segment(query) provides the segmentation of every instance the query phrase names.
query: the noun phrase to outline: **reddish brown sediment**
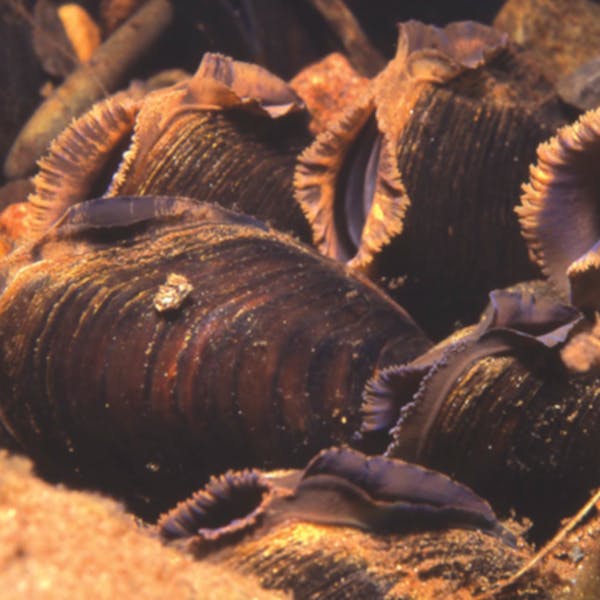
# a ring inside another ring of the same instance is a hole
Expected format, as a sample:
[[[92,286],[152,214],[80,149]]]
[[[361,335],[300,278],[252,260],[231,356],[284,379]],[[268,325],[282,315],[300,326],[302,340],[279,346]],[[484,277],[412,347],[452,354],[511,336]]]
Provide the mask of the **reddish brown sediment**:
[[[341,53],[331,53],[321,60],[304,68],[290,81],[290,85],[306,104],[311,119],[309,127],[312,133],[316,135],[325,130],[333,120],[337,120],[342,113],[359,101],[369,80],[355,71],[346,58]]]
[[[250,597],[262,600],[288,597],[284,594],[261,589],[256,580],[220,566],[196,561],[160,544],[132,515],[125,513],[118,503],[101,495],[66,489],[63,485],[52,485],[32,475],[30,461],[0,450],[0,600],[17,600],[43,597],[49,600],[131,598],[149,599],[164,598],[201,598],[209,600],[246,600]]]

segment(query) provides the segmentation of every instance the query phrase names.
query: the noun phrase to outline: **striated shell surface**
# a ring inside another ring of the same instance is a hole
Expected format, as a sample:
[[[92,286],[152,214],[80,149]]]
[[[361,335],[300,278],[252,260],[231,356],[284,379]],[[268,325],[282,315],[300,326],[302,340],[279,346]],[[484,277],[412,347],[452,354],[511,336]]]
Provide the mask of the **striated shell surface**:
[[[576,308],[558,303],[538,288],[525,287],[493,292],[490,307],[479,324],[460,333],[409,364],[383,369],[367,384],[364,431],[375,432],[395,422],[387,454],[413,461],[444,472],[465,483],[502,510],[513,508],[534,518],[537,528],[555,526],[559,518],[575,509],[600,482],[600,467],[598,460],[600,375],[597,369],[576,372],[567,368],[560,354],[571,335],[585,323]]]
[[[292,590],[297,597],[342,598],[399,598],[447,597],[453,593],[469,594],[481,592],[506,576],[528,557],[529,549],[499,524],[488,504],[467,488],[438,473],[395,459],[367,456],[349,449],[331,448],[316,455],[303,471],[263,472],[254,471],[230,472],[212,479],[206,487],[161,517],[157,526],[159,536],[205,560],[232,565],[233,569],[256,574],[264,586]]]
[[[113,490],[120,478],[125,486],[174,499],[198,486],[210,472],[244,466],[298,466],[326,445],[350,440],[359,426],[361,390],[377,363],[412,359],[430,345],[409,315],[365,279],[350,276],[343,267],[251,218],[188,199],[164,197],[116,197],[89,201],[72,207],[57,225],[33,243],[21,247],[3,260],[0,305],[0,421],[16,440],[42,462],[64,462],[94,478],[110,477]]]
[[[397,279],[390,292],[437,335],[448,332],[456,320],[471,322],[483,308],[487,291],[535,276],[536,270],[530,263],[512,210],[538,143],[564,121],[553,89],[537,70],[529,57],[509,43],[505,34],[473,22],[453,23],[442,29],[411,21],[401,24],[397,55],[365,89],[363,95],[300,156],[296,176],[296,196],[312,225],[314,241],[323,253],[343,260],[377,278]]]
[[[268,221],[281,230],[292,232],[301,239],[310,241],[310,229],[293,196],[293,175],[296,156],[310,140],[306,116],[301,100],[287,84],[261,67],[233,60],[221,55],[206,53],[194,77],[145,95],[139,90],[121,93],[95,105],[90,111],[75,121],[53,141],[47,155],[40,162],[40,171],[34,180],[35,189],[31,197],[31,236],[42,234],[71,204],[101,195],[173,195],[190,197],[232,208]]]
[[[424,598],[470,598],[487,590],[516,571],[528,556],[528,551],[514,549],[481,532],[459,529],[401,534],[388,533],[379,535],[356,529],[297,521],[285,521],[260,535],[248,538],[205,557],[206,561],[227,565],[242,573],[254,574],[265,588],[292,590],[296,597],[335,600],[362,598],[394,600],[420,600]],[[531,584],[529,579],[523,583],[523,598],[544,597],[544,584]]]

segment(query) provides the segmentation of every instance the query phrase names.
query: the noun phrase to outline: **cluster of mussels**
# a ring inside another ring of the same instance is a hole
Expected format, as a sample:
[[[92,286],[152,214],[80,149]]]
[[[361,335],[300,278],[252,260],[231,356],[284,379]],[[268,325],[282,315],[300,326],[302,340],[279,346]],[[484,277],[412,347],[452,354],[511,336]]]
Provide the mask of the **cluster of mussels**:
[[[502,578],[519,563],[514,536],[498,522],[493,511],[529,517],[546,534],[600,484],[600,328],[595,319],[600,306],[600,110],[591,111],[569,126],[556,94],[528,56],[501,33],[473,22],[453,23],[442,29],[411,21],[401,25],[396,57],[373,79],[363,79],[338,55],[308,68],[288,84],[258,66],[207,53],[193,78],[147,93],[136,88],[101,101],[58,136],[41,162],[25,210],[25,225],[13,233],[13,250],[0,260],[0,422],[5,435],[35,458],[41,468],[71,472],[126,498],[142,515],[156,514],[211,478],[206,487],[160,519],[157,529],[164,539],[193,539],[196,550],[259,572],[267,585],[302,590],[305,597],[381,597],[404,577],[398,561],[425,563],[453,548],[454,573],[463,539],[447,531],[443,551],[433,531],[457,525],[480,537],[463,562],[464,580],[477,556],[489,581]],[[345,527],[346,549],[330,533],[305,523]],[[412,556],[398,540],[417,529]],[[296,565],[279,574],[269,553]],[[510,553],[502,573],[495,553]]]

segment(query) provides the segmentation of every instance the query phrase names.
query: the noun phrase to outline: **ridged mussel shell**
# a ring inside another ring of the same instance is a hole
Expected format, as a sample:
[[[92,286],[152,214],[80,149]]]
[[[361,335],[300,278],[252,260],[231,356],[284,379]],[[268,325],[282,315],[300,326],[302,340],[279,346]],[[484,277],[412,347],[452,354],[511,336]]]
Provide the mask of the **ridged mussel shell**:
[[[505,34],[473,22],[453,23],[442,29],[411,21],[401,24],[397,55],[366,87],[362,98],[346,111],[300,156],[296,176],[296,196],[313,227],[313,239],[323,253],[343,260],[377,278],[397,279],[389,291],[437,336],[450,331],[454,321],[472,322],[483,308],[487,291],[535,276],[512,211],[538,144],[564,120],[555,93],[528,56],[509,43]]]
[[[132,195],[170,195],[192,197],[256,216],[306,241],[310,240],[310,229],[293,196],[293,174],[296,155],[311,140],[302,101],[286,83],[259,66],[240,62],[221,55],[206,53],[194,77],[145,95],[140,88],[122,92],[99,103],[74,122],[53,141],[46,156],[39,162],[40,170],[34,180],[35,190],[31,197],[30,237],[41,234],[73,203],[99,196]]]
[[[440,474],[398,460],[366,456],[349,449],[332,448],[318,453],[303,471],[263,472],[254,471],[230,472],[212,479],[206,487],[161,517],[156,528],[160,537],[208,561],[231,565],[235,570],[256,574],[265,587],[291,590],[299,598],[410,598],[445,597],[455,593],[478,593],[514,572],[529,553],[522,541],[517,549],[514,536],[499,524],[488,504],[467,488]]]
[[[430,345],[409,316],[369,282],[349,275],[345,268],[251,218],[188,199],[165,197],[114,197],[75,204],[54,227],[37,240],[16,250],[3,261],[0,306],[0,417],[3,424],[28,452],[42,462],[61,462],[99,479],[105,471],[114,490],[120,478],[127,485],[172,501],[198,486],[209,473],[240,466],[298,466],[323,446],[350,440],[358,428],[361,389],[377,363],[412,359]]]
[[[409,460],[446,473],[471,487],[499,509],[506,511],[512,508],[533,518],[540,532],[552,530],[560,518],[574,510],[600,482],[600,464],[598,460],[600,376],[596,368],[586,372],[575,372],[567,368],[561,358],[561,351],[585,321],[575,308],[556,301],[545,284],[538,283],[493,292],[491,304],[478,325],[461,331],[411,363],[383,369],[367,384],[364,410],[366,434],[391,430],[392,440],[386,454]]]

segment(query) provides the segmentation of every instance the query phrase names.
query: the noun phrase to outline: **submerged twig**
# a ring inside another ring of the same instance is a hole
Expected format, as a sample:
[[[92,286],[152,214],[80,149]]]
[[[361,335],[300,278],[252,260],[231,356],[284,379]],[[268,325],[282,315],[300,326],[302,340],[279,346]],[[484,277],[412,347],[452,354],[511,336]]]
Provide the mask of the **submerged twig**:
[[[8,0],[8,7],[12,14],[22,20],[30,26],[32,31],[32,37],[34,49],[44,69],[51,74],[56,75],[43,64],[39,46],[41,41],[44,47],[50,48],[53,55],[60,57],[62,61],[68,63],[71,69],[78,62],[78,58],[68,39],[64,36],[62,40],[50,34],[40,23],[40,15],[35,16],[27,9],[22,0]],[[43,4],[36,3],[34,10],[39,11],[44,8]],[[55,12],[57,10],[51,5],[47,5]],[[40,50],[43,54],[44,49]]]
[[[9,178],[21,177],[32,171],[36,161],[44,152],[53,138],[75,117],[83,113],[90,105],[116,89],[129,69],[152,45],[170,23],[173,13],[173,9],[169,0],[150,0],[110,36],[94,53],[89,62],[78,67],[63,83],[36,111],[23,128],[12,146],[4,165],[4,173]]]
[[[548,543],[519,569],[516,573],[506,580],[499,582],[497,586],[482,595],[477,596],[477,600],[490,600],[500,592],[505,590],[514,584],[535,567],[559,545],[573,529],[579,525],[588,515],[593,508],[600,502],[600,489],[594,493],[590,499],[559,531]]]
[[[384,58],[371,44],[354,16],[342,0],[310,0],[311,3],[324,18],[335,33],[339,38],[347,52],[350,61],[363,75],[372,76],[382,69],[386,62]]]

